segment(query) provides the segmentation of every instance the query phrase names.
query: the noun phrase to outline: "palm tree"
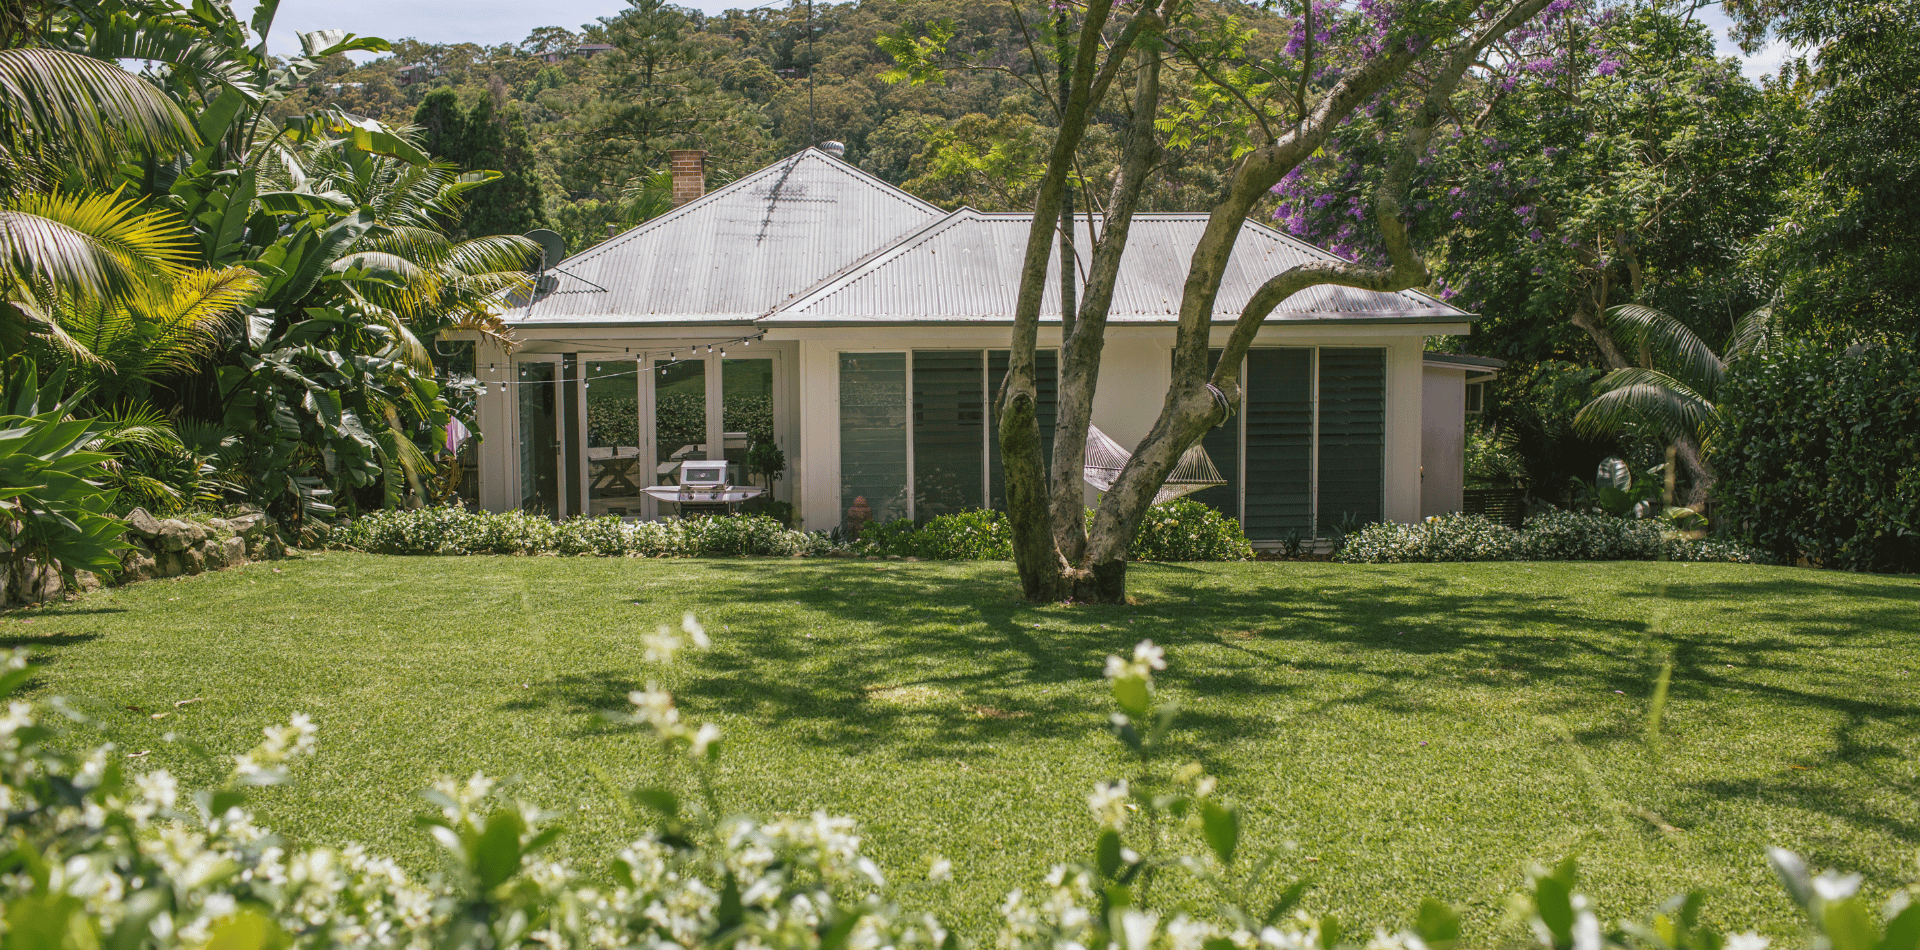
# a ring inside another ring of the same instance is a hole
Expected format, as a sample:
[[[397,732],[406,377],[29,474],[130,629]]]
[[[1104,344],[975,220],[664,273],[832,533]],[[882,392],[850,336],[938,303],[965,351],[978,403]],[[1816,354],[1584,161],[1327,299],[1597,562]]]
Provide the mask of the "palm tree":
[[[1715,478],[1705,457],[1722,430],[1717,401],[1731,364],[1743,356],[1771,347],[1774,333],[1771,309],[1762,306],[1736,322],[1723,358],[1679,320],[1657,309],[1629,303],[1607,310],[1607,323],[1624,345],[1647,355],[1648,366],[1614,370],[1598,381],[1601,392],[1579,411],[1574,420],[1575,430],[1590,436],[1612,435],[1635,426],[1700,457],[1698,465],[1705,477],[1693,487],[1693,504],[1702,503]]]
[[[35,335],[74,348],[46,308],[55,299],[111,300],[184,272],[191,235],[170,214],[143,209],[138,201],[104,191],[119,160],[132,152],[171,153],[198,142],[194,124],[163,92],[111,63],[54,49],[0,49],[0,359],[16,353]],[[103,193],[77,194],[58,191],[56,184],[74,175]]]

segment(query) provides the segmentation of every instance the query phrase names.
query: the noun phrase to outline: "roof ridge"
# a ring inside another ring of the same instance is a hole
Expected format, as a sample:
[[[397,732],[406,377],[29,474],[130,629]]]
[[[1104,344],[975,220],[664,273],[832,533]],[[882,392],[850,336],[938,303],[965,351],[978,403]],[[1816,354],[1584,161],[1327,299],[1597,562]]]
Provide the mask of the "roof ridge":
[[[583,263],[633,239],[689,214],[718,197],[740,189],[763,177],[773,177],[777,170],[790,172],[804,160],[810,158],[824,161],[826,165],[862,184],[933,215],[941,215],[942,209],[869,173],[814,147],[808,147],[780,159],[652,219],[637,225],[563,260],[557,266]]]
[[[959,208],[906,233],[896,240],[884,244],[763,313],[759,319],[766,319],[817,298],[823,299],[873,274],[884,264],[878,263],[880,258],[891,252],[903,253],[916,243],[961,220],[978,220],[987,214],[964,204]],[[871,264],[875,265],[865,273],[837,287],[832,286]]]

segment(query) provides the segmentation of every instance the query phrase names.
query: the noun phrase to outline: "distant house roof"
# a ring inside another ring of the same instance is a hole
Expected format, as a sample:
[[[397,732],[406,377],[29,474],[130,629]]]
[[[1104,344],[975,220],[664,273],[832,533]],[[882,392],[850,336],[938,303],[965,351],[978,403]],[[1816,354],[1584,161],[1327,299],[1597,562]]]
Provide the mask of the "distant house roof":
[[[532,302],[505,315],[513,325],[634,325],[757,321],[769,325],[805,326],[1010,322],[1031,214],[941,210],[815,149],[808,149],[559,263]],[[1166,323],[1176,320],[1189,257],[1206,225],[1206,214],[1137,214],[1122,264],[1110,318],[1113,322]],[[1419,323],[1469,321],[1473,316],[1417,291],[1381,293],[1322,285],[1292,296],[1269,319],[1293,323],[1354,322]],[[1235,247],[1216,304],[1215,320],[1230,322],[1263,281],[1297,263],[1340,258],[1260,224],[1247,222]],[[1059,319],[1057,279],[1049,279],[1042,318]],[[1058,251],[1049,267],[1057,274]]]
[[[1504,367],[1506,362],[1498,359],[1460,354],[1450,354],[1434,352],[1428,352],[1423,355],[1423,364],[1435,367],[1492,373]]]

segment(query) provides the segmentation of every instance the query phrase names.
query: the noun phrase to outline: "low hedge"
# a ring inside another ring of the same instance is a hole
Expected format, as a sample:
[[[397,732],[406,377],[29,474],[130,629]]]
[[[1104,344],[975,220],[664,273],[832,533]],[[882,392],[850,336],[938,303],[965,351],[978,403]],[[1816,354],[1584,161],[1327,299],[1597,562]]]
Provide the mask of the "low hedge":
[[[1518,532],[1479,515],[1455,514],[1432,517],[1415,524],[1375,523],[1352,533],[1333,559],[1345,563],[1406,563],[1476,561],[1573,561],[1652,560],[1766,564],[1775,562],[1763,551],[1733,541],[1691,539],[1655,521],[1623,519],[1601,514],[1555,512],[1527,519]]]
[[[909,556],[930,560],[1012,560],[1011,526],[1002,511],[975,510],[936,517],[920,527],[905,519],[867,527],[851,550],[862,555]],[[1250,559],[1253,551],[1239,524],[1212,508],[1189,499],[1180,499],[1150,508],[1129,548],[1130,561],[1229,561]],[[1094,513],[1087,512],[1089,526]]]
[[[822,553],[830,546],[823,535],[788,529],[776,519],[761,514],[632,523],[613,516],[556,521],[517,511],[500,513],[472,512],[455,506],[402,511],[377,511],[328,530],[321,540],[325,546],[349,548],[372,553],[406,555],[455,555],[478,554],[531,555],[557,554],[616,557],[790,556]]]

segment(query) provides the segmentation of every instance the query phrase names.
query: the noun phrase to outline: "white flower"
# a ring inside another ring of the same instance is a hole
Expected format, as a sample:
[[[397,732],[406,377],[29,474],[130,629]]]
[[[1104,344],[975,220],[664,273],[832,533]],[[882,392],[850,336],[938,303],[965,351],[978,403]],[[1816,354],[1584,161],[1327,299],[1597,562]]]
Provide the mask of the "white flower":
[[[1854,895],[1862,882],[1862,877],[1859,873],[1844,875],[1828,870],[1812,880],[1815,892],[1823,899],[1829,901],[1843,900]]]
[[[928,880],[936,882],[951,882],[953,879],[952,862],[944,857],[937,857],[932,863],[928,875]]]
[[[1770,943],[1769,938],[1750,932],[1726,934],[1723,946],[1724,950],[1766,950]]]
[[[1163,670],[1168,668],[1164,658],[1164,650],[1149,640],[1144,640],[1135,647],[1133,660],[1137,664],[1142,664],[1153,670]]]
[[[1158,927],[1158,915],[1129,908],[1122,916],[1121,928],[1124,939],[1125,950],[1148,950]]]
[[[1097,785],[1087,797],[1088,804],[1096,819],[1104,826],[1118,830],[1124,828],[1129,794],[1128,784],[1125,779],[1104,785]]]
[[[682,630],[686,633],[694,647],[704,650],[710,648],[711,642],[704,628],[697,620],[692,612],[687,612],[683,614],[682,625]]]
[[[697,759],[702,758],[707,754],[709,746],[720,738],[721,733],[718,727],[711,723],[703,723],[692,739],[689,752],[690,756]]]

